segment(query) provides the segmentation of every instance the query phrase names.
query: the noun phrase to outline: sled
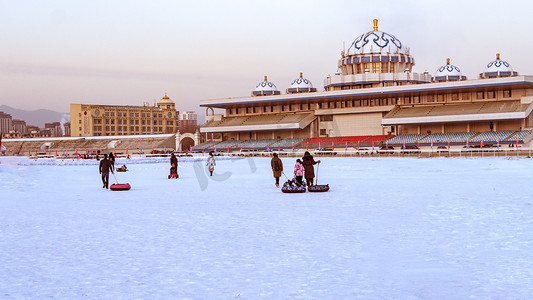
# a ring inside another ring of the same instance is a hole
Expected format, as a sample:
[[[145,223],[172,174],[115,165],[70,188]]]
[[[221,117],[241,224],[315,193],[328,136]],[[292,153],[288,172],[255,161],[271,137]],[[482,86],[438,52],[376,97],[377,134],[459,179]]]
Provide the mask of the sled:
[[[308,189],[309,192],[325,192],[329,191],[329,184],[323,185],[318,185],[318,172],[320,164],[318,164],[317,169],[317,173],[316,180],[317,184],[315,185],[309,186]]]
[[[128,183],[117,184],[119,183],[115,184],[111,184],[110,186],[110,190],[115,191],[123,191],[130,190],[131,188],[130,184]]]
[[[329,191],[329,184],[325,184],[327,185],[315,185],[308,187],[308,191],[311,192],[325,192]]]
[[[177,172],[177,167],[171,167],[170,170],[170,174],[168,175],[168,179],[175,179],[179,178],[179,176]]]
[[[127,169],[119,168],[117,168],[116,171],[119,172],[127,172]]]
[[[306,187],[298,182],[294,179],[290,180],[282,171],[282,174],[286,177],[288,181],[284,183],[281,189],[282,192],[285,193],[302,193],[306,192]]]
[[[131,189],[131,187],[129,183],[118,183],[118,182],[114,173],[112,173],[114,178],[115,178],[116,183],[110,185],[110,189],[113,191],[126,191]]]
[[[305,193],[306,191],[306,190],[305,186],[296,186],[298,187],[290,186],[283,186],[281,190],[284,193]]]

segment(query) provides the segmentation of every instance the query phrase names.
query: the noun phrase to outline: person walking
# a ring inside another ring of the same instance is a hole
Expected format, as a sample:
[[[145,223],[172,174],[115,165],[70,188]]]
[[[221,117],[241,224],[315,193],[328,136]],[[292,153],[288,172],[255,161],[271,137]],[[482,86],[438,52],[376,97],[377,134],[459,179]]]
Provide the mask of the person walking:
[[[211,177],[213,174],[214,168],[216,165],[216,164],[212,150],[209,154],[206,165],[207,166]]]
[[[273,173],[274,178],[276,179],[276,184],[275,182],[276,187],[279,187],[279,178],[280,178],[283,171],[283,164],[277,153],[273,153],[273,157],[271,161],[271,166]]]
[[[104,158],[100,161],[99,167],[99,171],[101,175],[103,184],[103,188],[109,189],[109,171],[113,172],[113,169],[111,164],[108,158],[107,154],[104,154]]]
[[[294,175],[297,181],[300,185],[303,185],[303,176],[305,168],[304,167],[301,160],[297,158],[296,163],[294,169]]]
[[[112,167],[112,171],[114,171],[115,162],[115,158],[112,152],[109,155],[109,162],[110,162]]]
[[[313,181],[315,176],[314,171],[314,165],[321,162],[319,161],[321,160],[315,161],[312,155],[307,151],[306,151],[302,159],[302,164],[304,168],[305,172],[305,176],[306,182],[308,187],[313,185]]]

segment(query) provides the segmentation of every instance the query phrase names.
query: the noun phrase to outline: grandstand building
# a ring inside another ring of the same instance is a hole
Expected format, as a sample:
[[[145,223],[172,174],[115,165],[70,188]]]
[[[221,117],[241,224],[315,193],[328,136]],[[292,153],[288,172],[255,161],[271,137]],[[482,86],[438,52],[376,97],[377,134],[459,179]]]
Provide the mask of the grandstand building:
[[[284,140],[301,141],[307,139],[324,140],[328,138],[348,142],[361,141],[409,143],[432,142],[437,141],[462,143],[468,140],[510,140],[520,136],[521,143],[529,134],[533,124],[530,114],[533,109],[533,76],[519,75],[498,53],[495,60],[489,62],[476,79],[469,79],[449,60],[433,74],[412,72],[415,61],[408,47],[392,34],[378,30],[377,20],[374,20],[374,29],[357,37],[346,51],[342,51],[337,64],[338,72],[324,80],[324,91],[318,91],[302,74],[290,84],[285,93],[281,93],[267,77],[257,85],[249,97],[236,97],[201,101],[201,107],[205,107],[207,112],[207,122],[200,130],[206,139],[211,141],[209,146],[230,144],[234,141],[255,141],[259,144],[277,145],[278,141]],[[213,113],[215,108],[225,110],[224,114],[217,115]]]
[[[70,111],[71,120],[70,125],[71,136],[104,136],[127,135],[161,134],[172,133],[176,133],[179,113],[175,107],[175,103],[166,95],[158,102],[156,106],[125,106],[82,104],[70,104]]]

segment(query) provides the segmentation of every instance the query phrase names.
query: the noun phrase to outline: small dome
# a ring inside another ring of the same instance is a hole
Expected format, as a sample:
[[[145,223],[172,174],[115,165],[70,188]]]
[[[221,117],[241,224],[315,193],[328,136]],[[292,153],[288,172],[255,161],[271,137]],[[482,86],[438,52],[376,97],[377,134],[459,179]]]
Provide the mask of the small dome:
[[[480,74],[480,78],[487,78],[502,77],[517,76],[518,74],[517,72],[513,70],[510,64],[505,61],[501,60],[500,59],[500,55],[501,54],[497,53],[496,58],[497,59],[489,63],[486,67],[484,72]]]
[[[447,62],[447,64],[440,67],[432,78],[432,81],[439,81],[437,82],[446,81],[451,81],[466,80],[466,76],[462,75],[462,74],[459,68],[451,64],[450,65],[450,60],[448,57]]]
[[[165,91],[165,96],[157,103],[160,104],[174,104],[174,103],[167,95]]]
[[[276,86],[271,82],[267,80],[267,76],[264,76],[264,81],[260,82],[252,92],[252,96],[276,95],[279,95],[280,93]]]
[[[303,74],[301,71],[300,76],[300,77],[296,79],[292,82],[290,87],[287,89],[287,93],[291,93],[310,92],[316,92],[317,89],[313,87],[312,83],[307,79],[303,78]]]
[[[401,41],[391,34],[384,32],[378,31],[377,20],[376,18],[374,21],[374,30],[361,35],[354,40],[348,49],[347,55],[362,54],[368,53],[383,54],[393,53],[409,54],[409,51],[407,47],[401,43]]]

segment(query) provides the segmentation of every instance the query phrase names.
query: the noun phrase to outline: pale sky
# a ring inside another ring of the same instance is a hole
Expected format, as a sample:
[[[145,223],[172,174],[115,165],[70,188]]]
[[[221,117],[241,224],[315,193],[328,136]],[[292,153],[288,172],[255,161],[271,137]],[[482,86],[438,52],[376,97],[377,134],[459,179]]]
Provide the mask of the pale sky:
[[[248,96],[265,75],[283,92],[302,71],[320,92],[326,75],[335,73],[344,42],[347,49],[355,38],[373,29],[373,18],[379,19],[379,30],[392,34],[409,47],[415,60],[414,72],[428,71],[432,74],[449,59],[470,79],[474,79],[498,53],[521,75],[533,75],[533,1],[455,1],[416,1],[412,0],[392,1],[367,0],[353,1],[286,1],[220,1],[122,0],[60,1],[0,0],[0,104],[26,110],[47,109],[69,113],[69,103],[131,105],[160,100],[166,91],[179,110],[194,110],[203,116],[206,110],[199,108],[199,100]]]

